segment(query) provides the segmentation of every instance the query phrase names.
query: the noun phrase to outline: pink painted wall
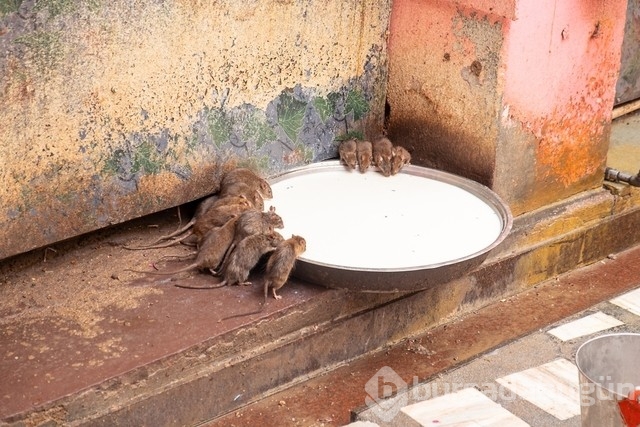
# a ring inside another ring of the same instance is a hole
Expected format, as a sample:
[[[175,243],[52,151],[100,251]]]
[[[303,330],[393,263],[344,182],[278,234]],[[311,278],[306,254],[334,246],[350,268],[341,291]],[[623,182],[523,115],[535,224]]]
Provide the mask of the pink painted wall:
[[[500,21],[504,18],[464,7],[454,1],[395,0],[393,4],[389,43],[389,79],[387,95],[390,106],[389,136],[406,146],[411,151],[415,163],[463,175],[487,185],[492,184],[498,121],[496,111],[500,103],[499,76],[499,53],[503,39]]]
[[[626,1],[586,0],[547,0],[527,1],[518,1],[515,20],[505,27],[505,41],[502,52],[504,67],[503,127],[516,126],[529,135],[534,155],[535,166],[529,182],[525,183],[533,197],[540,198],[538,204],[551,202],[558,197],[572,194],[581,189],[600,185],[605,164],[611,113],[619,67],[626,6]],[[508,151],[510,141],[502,141]],[[550,186],[556,191],[547,191]]]
[[[625,15],[625,0],[394,0],[390,31],[388,100],[390,107],[389,136],[401,140],[410,146],[418,163],[467,176],[490,186],[508,202],[516,214],[531,210],[601,184],[608,145],[611,111],[619,65]]]

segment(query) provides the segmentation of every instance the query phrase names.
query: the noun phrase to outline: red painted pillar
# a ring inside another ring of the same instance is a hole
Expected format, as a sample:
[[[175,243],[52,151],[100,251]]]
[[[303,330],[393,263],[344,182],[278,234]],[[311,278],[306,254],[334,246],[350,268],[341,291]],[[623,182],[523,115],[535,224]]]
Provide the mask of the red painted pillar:
[[[390,109],[389,136],[409,147],[416,162],[466,176],[490,186],[510,204],[515,214],[531,210],[601,184],[608,145],[611,112],[619,66],[627,0],[515,0],[511,1],[485,0],[394,0],[389,45],[389,79],[388,98]]]

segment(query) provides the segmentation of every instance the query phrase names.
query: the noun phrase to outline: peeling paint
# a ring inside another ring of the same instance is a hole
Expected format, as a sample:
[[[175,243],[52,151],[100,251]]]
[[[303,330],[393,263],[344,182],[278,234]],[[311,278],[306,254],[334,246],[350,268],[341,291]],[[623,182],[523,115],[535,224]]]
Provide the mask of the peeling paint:
[[[516,215],[572,195],[601,185],[606,157],[615,79],[617,75],[625,1],[606,2],[602,0],[572,1],[544,0],[540,2],[514,1],[503,3],[481,0],[458,0],[436,1],[398,0],[394,2],[389,49],[391,68],[389,77],[390,137],[408,142],[414,163],[449,171],[473,179],[489,186],[505,200]]]
[[[494,110],[500,101],[499,86],[500,59],[498,54],[503,42],[502,21],[495,22],[461,7],[457,2],[424,2],[407,0],[395,2],[389,50],[390,60],[394,67],[390,72],[389,97],[391,112],[389,136],[407,145],[412,154],[412,162],[458,174],[491,186],[494,179],[495,143],[498,133],[498,118]]]

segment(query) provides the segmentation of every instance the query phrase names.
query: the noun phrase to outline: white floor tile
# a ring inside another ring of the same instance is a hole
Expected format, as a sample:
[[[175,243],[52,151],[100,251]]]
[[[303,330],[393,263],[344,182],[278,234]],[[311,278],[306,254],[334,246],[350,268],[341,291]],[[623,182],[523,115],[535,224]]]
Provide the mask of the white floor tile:
[[[551,362],[497,379],[497,382],[560,420],[565,420],[580,414],[580,403],[578,369],[574,364],[565,359],[558,359]]]
[[[610,302],[629,311],[634,314],[640,316],[640,288],[635,290],[634,290],[613,299]]]
[[[508,411],[475,388],[467,388],[459,391],[447,394],[404,407],[402,411],[423,426],[454,427],[528,427],[528,424]]]
[[[608,315],[601,312],[597,312],[595,313],[559,326],[548,331],[548,333],[558,338],[563,341],[566,341],[608,329],[617,326],[624,324],[614,317]]]

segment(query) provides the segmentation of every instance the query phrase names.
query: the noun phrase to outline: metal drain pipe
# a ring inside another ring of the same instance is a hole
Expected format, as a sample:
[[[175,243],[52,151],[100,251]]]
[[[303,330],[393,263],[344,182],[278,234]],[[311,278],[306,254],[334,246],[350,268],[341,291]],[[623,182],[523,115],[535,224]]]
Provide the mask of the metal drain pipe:
[[[640,187],[640,171],[635,175],[631,175],[627,173],[617,170],[613,168],[607,167],[605,170],[605,180],[616,182],[625,182],[633,186]]]

